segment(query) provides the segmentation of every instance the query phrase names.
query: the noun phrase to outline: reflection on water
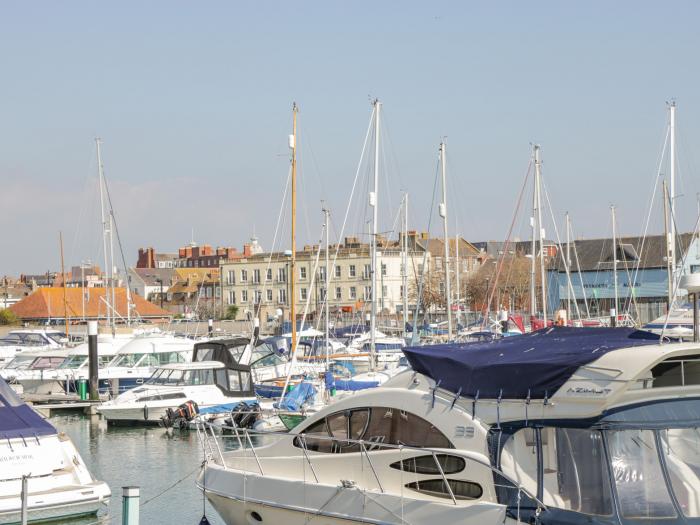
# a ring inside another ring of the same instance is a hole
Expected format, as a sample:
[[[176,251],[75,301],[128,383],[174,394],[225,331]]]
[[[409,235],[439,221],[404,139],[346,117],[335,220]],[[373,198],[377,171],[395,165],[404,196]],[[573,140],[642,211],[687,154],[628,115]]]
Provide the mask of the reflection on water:
[[[51,423],[59,430],[68,434],[75,444],[91,472],[96,478],[107,482],[112,490],[110,508],[99,514],[105,518],[99,523],[110,524],[121,524],[121,487],[130,485],[139,486],[142,504],[140,518],[141,524],[168,525],[197,525],[203,513],[202,494],[194,484],[202,460],[202,452],[195,432],[179,431],[169,434],[160,427],[107,427],[105,422],[95,417],[61,415],[50,418]],[[212,525],[224,525],[214,510],[207,503],[206,510],[207,516]],[[87,525],[95,522],[95,517],[84,519],[64,521],[60,525]],[[160,496],[146,504],[148,500],[183,478],[184,480]]]

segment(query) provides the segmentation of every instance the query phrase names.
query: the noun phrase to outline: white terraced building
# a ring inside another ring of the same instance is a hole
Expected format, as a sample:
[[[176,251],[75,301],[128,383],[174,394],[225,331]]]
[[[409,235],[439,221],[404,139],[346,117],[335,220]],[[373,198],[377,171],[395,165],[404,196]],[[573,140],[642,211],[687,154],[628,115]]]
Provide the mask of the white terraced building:
[[[284,321],[289,321],[290,290],[289,273],[292,252],[262,253],[221,265],[222,299],[224,310],[230,305],[238,306],[237,319],[245,319],[248,312],[253,312],[256,305],[260,304],[260,319],[263,324],[274,320],[280,321],[280,310]],[[330,268],[329,307],[334,314],[343,313],[348,317],[354,313],[357,321],[365,318],[364,314],[369,313],[371,294],[371,267],[370,246],[359,242],[356,238],[348,237],[340,247],[332,245],[329,251]],[[319,246],[305,246],[296,253],[296,311],[299,320],[309,302],[307,319],[311,321],[322,312],[325,289],[325,248],[321,250],[315,281],[312,285],[315,262]],[[378,250],[378,311],[388,315],[402,313],[404,291],[402,281],[402,256],[399,242],[380,239]],[[411,290],[421,273],[424,255],[422,249],[408,249],[408,282],[409,312],[416,307],[411,304]],[[430,263],[430,252],[426,260]]]

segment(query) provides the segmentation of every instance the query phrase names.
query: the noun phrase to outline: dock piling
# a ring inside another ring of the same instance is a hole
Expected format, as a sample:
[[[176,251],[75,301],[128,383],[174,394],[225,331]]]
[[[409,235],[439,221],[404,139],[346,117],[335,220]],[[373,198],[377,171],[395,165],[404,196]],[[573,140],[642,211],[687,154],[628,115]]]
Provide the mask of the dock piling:
[[[98,377],[98,332],[97,321],[88,321],[88,350],[89,372],[89,400],[99,400],[98,385],[99,378]]]
[[[140,488],[136,486],[128,486],[123,487],[122,510],[122,525],[139,525]]]

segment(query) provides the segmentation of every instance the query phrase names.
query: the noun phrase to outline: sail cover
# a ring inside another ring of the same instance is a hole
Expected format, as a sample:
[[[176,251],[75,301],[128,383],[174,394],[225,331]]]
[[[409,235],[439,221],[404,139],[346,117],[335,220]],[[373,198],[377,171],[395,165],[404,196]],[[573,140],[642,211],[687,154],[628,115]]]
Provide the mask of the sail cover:
[[[493,342],[433,345],[403,348],[413,370],[440,382],[440,387],[466,397],[522,399],[542,399],[553,396],[578,368],[599,358],[608,352],[623,348],[659,344],[659,336],[648,332],[627,328],[591,328],[551,327],[520,336],[507,337]]]
[[[10,388],[4,380],[0,378],[0,439],[29,438],[45,435],[57,434],[55,428],[45,420],[30,407],[21,401],[14,391]]]

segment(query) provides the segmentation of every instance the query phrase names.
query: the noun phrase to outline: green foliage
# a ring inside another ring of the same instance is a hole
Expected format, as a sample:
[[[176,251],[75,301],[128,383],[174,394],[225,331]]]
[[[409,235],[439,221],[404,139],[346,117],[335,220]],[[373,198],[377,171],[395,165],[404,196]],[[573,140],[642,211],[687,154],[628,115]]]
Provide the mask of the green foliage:
[[[18,323],[18,319],[16,315],[12,311],[8,309],[0,309],[0,325],[13,325]]]
[[[225,320],[235,320],[237,316],[239,308],[235,305],[229,305],[227,309],[225,314],[224,317]]]

